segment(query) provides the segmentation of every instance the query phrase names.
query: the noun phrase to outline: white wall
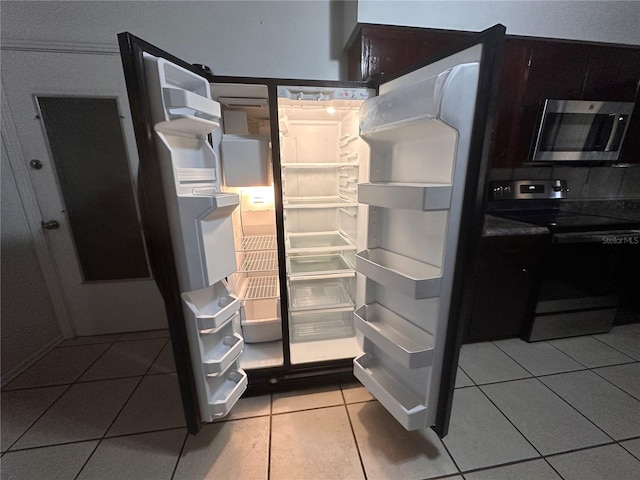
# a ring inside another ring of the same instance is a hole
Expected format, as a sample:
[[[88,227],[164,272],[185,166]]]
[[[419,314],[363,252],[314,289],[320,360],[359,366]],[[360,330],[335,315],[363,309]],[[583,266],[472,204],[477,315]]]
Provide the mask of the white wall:
[[[61,334],[35,252],[32,238],[23,207],[18,194],[18,190],[7,158],[4,138],[2,144],[1,183],[1,277],[1,346],[2,384],[61,339]]]
[[[640,1],[543,1],[537,0],[503,1],[458,1],[454,0],[442,1],[400,1],[358,0],[357,21],[361,23],[371,23],[459,30],[479,31],[498,23],[504,24],[507,29],[507,34],[631,44],[640,44]]]
[[[128,31],[189,62],[209,65],[215,73],[226,75],[329,79],[339,79],[342,29],[341,3],[327,0],[308,1],[157,1],[153,2],[131,1],[106,1],[40,2],[2,1],[1,32],[2,40],[38,40],[46,42],[62,42],[110,44],[117,45],[116,33]]]

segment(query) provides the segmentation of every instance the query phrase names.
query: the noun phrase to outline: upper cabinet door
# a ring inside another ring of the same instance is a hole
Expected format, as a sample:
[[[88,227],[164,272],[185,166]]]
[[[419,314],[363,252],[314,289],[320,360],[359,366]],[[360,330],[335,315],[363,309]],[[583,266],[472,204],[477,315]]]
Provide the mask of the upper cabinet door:
[[[239,202],[238,195],[222,192],[219,152],[221,106],[211,98],[209,81],[190,65],[127,33],[118,35],[139,154],[138,190],[144,231],[154,277],[164,298],[178,377],[187,424],[191,433],[197,433],[201,421],[208,421],[226,415],[247,386],[247,376],[239,367],[238,359],[244,346],[239,326],[240,302],[230,291],[225,279],[237,270],[231,214]]]
[[[355,313],[355,324],[364,336],[364,354],[354,360],[354,374],[407,430],[433,427],[441,437],[447,433],[463,327],[471,311],[474,273],[482,230],[484,183],[491,134],[492,114],[504,38],[504,26],[498,25],[463,42],[459,46],[380,85],[378,96],[365,101],[360,112],[360,135],[370,146],[370,180],[358,186],[358,201],[369,205],[367,244],[356,256],[356,270],[366,277],[365,303]]]

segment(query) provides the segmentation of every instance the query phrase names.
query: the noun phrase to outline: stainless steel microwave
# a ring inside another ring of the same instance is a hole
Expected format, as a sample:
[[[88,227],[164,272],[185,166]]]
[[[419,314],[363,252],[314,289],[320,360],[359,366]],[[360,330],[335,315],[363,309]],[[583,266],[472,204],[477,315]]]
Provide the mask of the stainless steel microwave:
[[[604,102],[546,99],[534,145],[532,161],[614,161],[618,160],[633,108],[634,102]]]

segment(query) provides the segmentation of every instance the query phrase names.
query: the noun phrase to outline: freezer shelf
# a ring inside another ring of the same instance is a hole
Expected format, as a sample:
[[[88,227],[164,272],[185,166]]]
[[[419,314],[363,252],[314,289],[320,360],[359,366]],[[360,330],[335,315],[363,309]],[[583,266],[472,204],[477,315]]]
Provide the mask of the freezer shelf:
[[[345,279],[330,279],[328,280],[303,280],[290,283],[289,295],[290,303],[290,312],[296,312],[323,309],[343,308],[348,307],[353,309],[354,303],[349,292],[345,286]]]
[[[275,235],[256,235],[254,236],[247,236],[242,239],[240,250],[245,252],[249,251],[270,250],[277,250],[277,244]]]
[[[350,265],[348,261],[341,255],[313,255],[309,256],[291,256],[287,257],[287,272],[290,277],[322,275],[329,275],[347,273],[351,273],[355,271],[354,267]]]
[[[354,375],[396,419],[404,427],[409,431],[426,428],[427,407],[421,403],[421,399],[399,382],[377,362],[375,357],[368,352],[354,359]]]
[[[433,337],[409,321],[377,303],[373,303],[361,307],[354,312],[355,326],[360,331],[370,340],[397,362],[407,368],[419,368],[431,365],[433,360]]]
[[[206,375],[213,376],[217,376],[225,372],[234,361],[239,357],[243,350],[244,344],[242,337],[239,334],[236,333],[222,337],[219,343],[214,346],[211,350],[204,355],[203,362],[203,369]]]
[[[353,312],[351,308],[343,311],[316,311],[313,313],[291,313],[291,342],[306,342],[328,340],[350,337],[353,337],[355,333],[352,316]]]
[[[356,253],[356,271],[382,285],[393,289],[417,299],[422,299],[436,297],[440,294],[441,278],[441,268],[415,260],[381,248],[373,248]]]
[[[327,232],[288,233],[287,244],[287,253],[326,253],[353,250],[357,249],[351,242],[337,231],[331,231]]]
[[[388,208],[397,208],[421,210],[439,210],[448,209],[450,205],[452,186],[448,185],[428,183],[375,182],[377,183],[364,183],[358,185],[358,201],[365,204]]]
[[[229,321],[240,308],[240,303],[237,297],[231,293],[228,287],[223,280],[209,287],[196,291],[183,293],[182,297],[187,306],[192,310],[196,317],[197,328],[200,330],[211,330],[216,331]]]
[[[242,394],[246,389],[248,382],[247,375],[243,370],[238,368],[237,370],[233,370],[217,377],[207,377],[210,395],[208,400],[210,416],[218,418],[226,416]]]
[[[286,209],[300,209],[323,208],[356,207],[357,203],[353,201],[336,196],[321,196],[319,197],[288,197],[285,199],[283,207]]]
[[[241,297],[244,300],[275,298],[279,297],[279,278],[276,276],[261,276],[257,277],[247,277]]]
[[[243,273],[250,272],[255,272],[277,270],[278,268],[278,264],[277,251],[257,251],[245,253],[244,259],[242,264],[238,271]]]

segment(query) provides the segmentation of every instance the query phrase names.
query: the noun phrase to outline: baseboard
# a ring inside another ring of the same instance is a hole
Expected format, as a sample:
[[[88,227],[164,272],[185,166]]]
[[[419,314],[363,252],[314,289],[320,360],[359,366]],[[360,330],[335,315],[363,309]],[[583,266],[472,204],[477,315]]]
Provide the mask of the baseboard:
[[[3,387],[22,373],[37,361],[50,351],[63,342],[64,338],[65,337],[59,336],[50,341],[33,354],[16,366],[10,370],[1,372],[1,386]]]

